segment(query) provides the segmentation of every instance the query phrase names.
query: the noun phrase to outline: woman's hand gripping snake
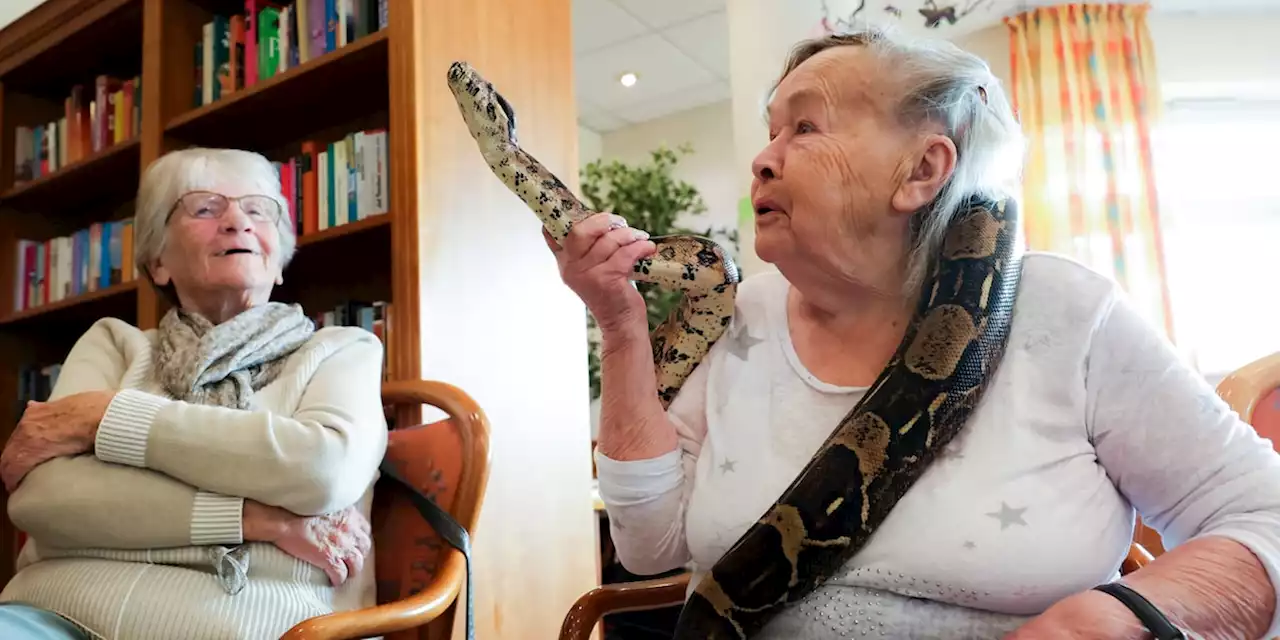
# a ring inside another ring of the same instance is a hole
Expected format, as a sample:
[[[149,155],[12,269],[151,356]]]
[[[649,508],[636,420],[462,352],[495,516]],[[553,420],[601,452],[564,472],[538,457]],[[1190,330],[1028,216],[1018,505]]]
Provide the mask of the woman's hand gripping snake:
[[[724,332],[732,316],[739,270],[731,256],[721,247],[707,238],[684,235],[652,237],[657,252],[635,264],[633,279],[684,293],[674,313],[651,332],[659,395],[665,409],[674,398],[688,376]],[[464,63],[453,63],[447,77],[463,118],[492,172],[531,208],[556,242],[562,242],[574,224],[596,213],[585,206],[562,181],[518,145],[515,112],[509,103],[472,68]]]
[[[782,608],[799,601],[837,572],[863,545],[905,493],[960,430],[980,400],[1004,353],[1021,271],[1015,203],[971,196],[950,226],[900,346],[866,394],[836,427],[792,484],[700,580],[682,610],[675,634],[677,640],[751,638]],[[636,265],[636,279],[685,292],[681,306],[653,332],[655,365],[664,408],[730,323],[739,272],[725,252],[709,240],[680,236],[654,239],[658,253]],[[552,236],[559,242],[575,222],[593,214],[555,177],[518,146],[513,107],[471,67],[461,62],[450,65],[447,80],[466,124],[492,171],[536,213]]]

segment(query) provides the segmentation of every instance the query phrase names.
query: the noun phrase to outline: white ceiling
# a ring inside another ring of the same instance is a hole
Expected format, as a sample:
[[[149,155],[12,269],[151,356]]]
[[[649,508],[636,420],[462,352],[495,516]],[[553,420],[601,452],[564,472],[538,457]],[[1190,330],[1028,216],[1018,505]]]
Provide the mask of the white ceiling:
[[[729,42],[725,0],[572,0],[575,70],[580,124],[600,133],[729,98]],[[952,38],[998,23],[1001,18],[1035,5],[1058,4],[1062,0],[936,0],[935,6],[974,7],[973,13],[962,17],[955,25],[925,30],[920,8],[929,3],[924,0],[868,0],[861,16],[891,16],[886,7],[898,7],[906,29]],[[1200,13],[1246,10],[1280,11],[1280,0],[1151,0],[1154,10],[1163,13]],[[827,0],[833,19],[849,13],[862,0]],[[618,78],[629,71],[640,78],[632,87],[623,87]],[[820,6],[816,1],[795,2],[797,8]],[[789,2],[793,0],[750,0],[758,2]]]
[[[577,91],[580,122],[590,129],[605,131],[729,98],[729,48],[725,0],[573,0],[573,29]],[[638,75],[637,83],[628,89],[619,82],[619,77],[628,71]]]

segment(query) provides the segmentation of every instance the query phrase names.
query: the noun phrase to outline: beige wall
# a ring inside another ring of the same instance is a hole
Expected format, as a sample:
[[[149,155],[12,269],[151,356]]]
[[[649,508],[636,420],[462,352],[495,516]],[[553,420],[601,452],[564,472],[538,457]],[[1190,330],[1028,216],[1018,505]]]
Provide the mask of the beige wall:
[[[692,145],[693,153],[683,157],[675,172],[676,177],[689,182],[698,188],[708,208],[707,214],[682,221],[696,230],[708,226],[735,226],[736,173],[750,168],[735,166],[732,123],[729,111],[729,101],[697,108],[607,133],[602,136],[602,156],[629,162],[643,162],[652,150],[661,145],[676,147],[686,143]]]
[[[580,167],[584,167],[588,164],[600,158],[603,152],[603,141],[602,136],[594,131],[583,126],[578,125],[579,147],[579,161]]]
[[[984,59],[991,68],[992,73],[996,76],[1005,87],[1007,92],[1012,93],[1009,47],[1009,39],[1007,29],[1002,24],[991,26],[958,39],[955,43],[960,47]]]
[[[1220,16],[1151,16],[1150,28],[1156,51],[1157,70],[1166,97],[1211,93],[1228,96],[1237,96],[1263,94],[1274,96],[1280,95],[1280,8],[1268,14]]]

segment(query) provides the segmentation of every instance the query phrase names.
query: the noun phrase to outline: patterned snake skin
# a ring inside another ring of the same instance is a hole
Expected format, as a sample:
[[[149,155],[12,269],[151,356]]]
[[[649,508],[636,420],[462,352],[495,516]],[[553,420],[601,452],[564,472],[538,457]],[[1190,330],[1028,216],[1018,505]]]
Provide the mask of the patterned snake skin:
[[[837,426],[805,468],[769,510],[722,556],[695,588],[681,612],[675,635],[677,639],[740,639],[753,637],[776,613],[825,582],[861,548],[897,502],[962,427],[981,398],[1003,354],[1021,271],[1014,203],[972,199],[951,225],[899,348],[863,398]],[[684,291],[683,303],[653,333],[659,392],[665,407],[731,321],[739,271],[727,253],[709,240],[686,236],[653,238],[659,253],[635,266],[635,279]],[[464,120],[493,173],[535,212],[551,235],[559,242],[575,223],[593,214],[553,175],[518,145],[513,107],[468,64],[455,61],[446,76]]]

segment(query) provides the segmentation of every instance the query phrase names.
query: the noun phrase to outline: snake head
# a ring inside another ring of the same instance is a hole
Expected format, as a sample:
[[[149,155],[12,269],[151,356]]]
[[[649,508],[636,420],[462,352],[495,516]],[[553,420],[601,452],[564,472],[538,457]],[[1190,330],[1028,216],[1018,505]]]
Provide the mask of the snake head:
[[[455,61],[450,66],[448,72],[448,80],[451,85],[459,82],[468,74],[470,67],[465,62]]]
[[[486,80],[472,67],[465,62],[455,61],[450,65],[447,75],[448,85],[457,102],[464,120],[473,135],[482,135],[505,136],[511,144],[518,145],[516,138],[516,122],[515,113],[509,102]]]

